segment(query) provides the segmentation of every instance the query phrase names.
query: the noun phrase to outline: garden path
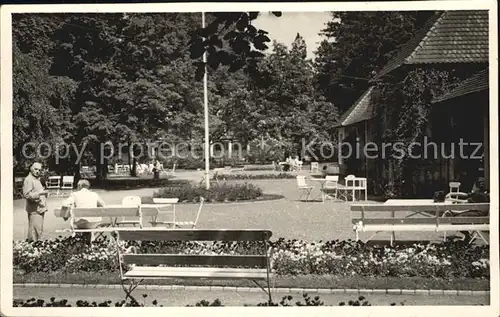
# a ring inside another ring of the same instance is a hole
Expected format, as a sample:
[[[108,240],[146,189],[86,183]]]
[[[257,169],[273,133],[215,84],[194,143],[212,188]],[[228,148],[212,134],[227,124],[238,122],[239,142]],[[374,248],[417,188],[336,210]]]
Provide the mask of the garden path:
[[[267,300],[267,296],[262,292],[256,292],[200,290],[146,290],[138,289],[133,293],[139,302],[143,301],[142,294],[148,295],[144,302],[150,307],[152,301],[156,299],[159,305],[174,307],[175,306],[195,305],[199,301],[204,299],[211,302],[218,298],[226,306],[242,306],[246,304],[256,305]],[[22,287],[14,287],[13,294],[14,299],[26,300],[33,297],[47,301],[53,296],[58,300],[65,299],[74,307],[77,300],[82,299],[91,303],[95,301],[99,303],[105,300],[112,300],[113,304],[124,299],[123,290],[117,289],[73,288]],[[414,305],[489,305],[489,295],[465,296],[457,296],[403,295],[371,294],[364,297],[374,306],[387,306],[393,303],[399,305],[403,302],[405,306]],[[327,305],[337,305],[341,302],[347,302],[359,298],[354,294],[319,294],[321,300]],[[280,301],[283,296],[293,295],[293,303],[300,300],[303,302],[301,293],[277,293],[273,296],[274,301]],[[313,298],[318,294],[310,293],[310,297]]]

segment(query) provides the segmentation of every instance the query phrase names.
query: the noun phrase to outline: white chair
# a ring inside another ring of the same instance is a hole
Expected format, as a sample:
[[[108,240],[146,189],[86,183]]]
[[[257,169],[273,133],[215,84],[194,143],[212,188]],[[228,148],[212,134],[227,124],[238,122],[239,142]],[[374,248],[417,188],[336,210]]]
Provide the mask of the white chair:
[[[306,194],[307,194],[306,202],[307,201],[308,201],[310,196],[311,190],[312,192],[313,187],[308,185],[307,184],[305,180],[305,176],[300,176],[300,175],[296,177],[297,181],[297,184],[300,191],[304,192],[305,193],[301,195],[300,198]]]
[[[327,198],[332,199],[332,197],[330,194],[332,191],[334,195],[333,197],[336,201],[338,196],[339,182],[339,176],[337,175],[328,175],[324,178],[326,179],[325,184],[323,188],[323,201]]]
[[[74,176],[63,176],[62,181],[61,190],[65,191],[69,191],[69,195],[70,194],[73,192],[74,184]],[[63,194],[64,196],[64,193]]]
[[[311,162],[311,171],[310,171],[311,173],[315,172],[319,172],[319,163],[317,162]]]
[[[356,189],[361,190],[359,191],[364,192],[364,200],[367,201],[367,179],[365,178],[357,178],[356,177],[355,182]]]
[[[52,196],[52,194],[56,196],[59,196],[60,194],[61,184],[61,180],[60,176],[49,176],[47,181],[46,182],[46,189],[50,190],[55,190],[55,193],[49,193],[49,196]]]
[[[118,226],[123,225],[130,225],[130,224],[134,226],[138,225],[142,228],[141,218],[142,217],[139,216],[135,217],[121,217],[121,219],[116,221],[116,225]],[[132,207],[140,207],[141,203],[141,198],[138,196],[127,196],[122,199],[122,204],[123,206]]]
[[[351,193],[353,201],[355,200],[355,196],[357,187],[356,186],[356,177],[352,174],[345,177],[345,183],[346,189],[347,191],[351,191]]]
[[[450,182],[449,185],[449,190],[450,188],[449,192],[450,194],[452,193],[456,193],[460,192],[460,187],[461,183],[459,182]]]
[[[301,171],[302,170],[303,162],[304,161],[298,161],[297,164],[297,171]]]

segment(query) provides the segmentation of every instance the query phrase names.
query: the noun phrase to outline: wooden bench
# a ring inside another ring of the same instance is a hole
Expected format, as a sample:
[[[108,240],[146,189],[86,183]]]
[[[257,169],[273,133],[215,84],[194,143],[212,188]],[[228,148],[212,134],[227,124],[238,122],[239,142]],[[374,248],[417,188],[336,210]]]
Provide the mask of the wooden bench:
[[[116,238],[120,267],[120,274],[123,288],[127,298],[135,300],[130,294],[143,280],[152,279],[175,279],[180,278],[203,279],[229,279],[233,280],[242,279],[251,280],[265,292],[271,301],[271,288],[270,281],[272,277],[272,249],[269,245],[269,239],[273,233],[268,230],[225,230],[219,229],[211,230],[189,229],[161,229],[141,230],[131,228],[125,231],[121,230],[116,232]],[[212,255],[190,254],[139,254],[136,247],[130,247],[128,251],[132,253],[123,252],[119,246],[119,241],[259,241],[263,243],[262,254],[258,255]],[[265,281],[267,286],[263,286],[256,281]],[[126,283],[130,283],[127,288]]]
[[[142,214],[138,206],[133,206],[111,205],[111,206],[84,208],[70,208],[66,212],[64,209],[60,208],[54,210],[55,216],[58,217],[69,218],[69,222],[70,228],[56,230],[56,232],[71,232],[73,235],[77,233],[88,233],[97,234],[96,239],[103,236],[107,232],[113,232],[117,230],[121,230],[123,228],[117,228],[117,220],[122,217],[137,218],[137,222],[141,224],[140,226],[142,229]],[[81,218],[88,218],[97,217],[103,218],[103,221],[95,228],[91,229],[82,229],[74,227],[74,220]],[[109,218],[108,223],[104,219]]]
[[[391,246],[395,238],[395,232],[398,231],[432,231],[436,232],[459,231],[470,231],[474,232],[474,239],[478,236],[488,244],[481,231],[489,231],[489,216],[472,217],[460,216],[461,213],[471,210],[485,212],[489,212],[490,207],[489,203],[469,203],[457,204],[449,202],[439,203],[427,202],[429,203],[399,204],[355,204],[351,205],[351,211],[361,214],[352,218],[353,228],[356,234],[356,240],[359,240],[359,232],[374,232],[374,234],[365,241],[368,241],[380,232],[392,232],[391,237]],[[410,215],[396,217],[396,214],[402,212],[410,213]],[[453,217],[443,217],[449,214],[457,215]],[[383,216],[374,217],[374,213],[378,213]]]

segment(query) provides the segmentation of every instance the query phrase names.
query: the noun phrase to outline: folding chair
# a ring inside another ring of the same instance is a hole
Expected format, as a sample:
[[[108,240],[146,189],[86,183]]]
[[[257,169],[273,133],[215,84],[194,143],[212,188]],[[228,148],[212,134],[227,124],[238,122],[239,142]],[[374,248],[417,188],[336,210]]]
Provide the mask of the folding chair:
[[[331,199],[333,197],[328,193],[333,192],[334,194],[334,200],[337,200],[339,192],[338,193],[339,187],[339,176],[337,175],[328,175],[324,178],[326,179],[325,184],[323,188],[323,194],[322,192],[323,201],[327,198]]]
[[[305,180],[305,176],[300,176],[300,175],[296,177],[297,181],[298,188],[307,195],[306,201],[308,201],[310,196],[311,190],[312,192],[313,187],[308,185],[307,184]],[[300,201],[300,198],[305,195],[303,193],[299,198]]]
[[[116,225],[118,226],[123,225],[127,225],[131,224],[135,227],[137,225],[139,225],[142,229],[142,225],[140,217],[139,216],[137,217],[121,217],[121,219],[116,221]],[[139,207],[140,209],[141,202],[141,198],[138,196],[127,196],[122,199],[122,204],[123,206],[132,207]]]

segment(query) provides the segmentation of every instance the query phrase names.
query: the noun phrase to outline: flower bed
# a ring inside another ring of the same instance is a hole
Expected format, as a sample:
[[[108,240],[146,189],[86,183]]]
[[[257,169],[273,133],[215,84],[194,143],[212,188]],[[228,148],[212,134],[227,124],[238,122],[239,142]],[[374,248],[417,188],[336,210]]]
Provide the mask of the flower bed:
[[[271,243],[274,248],[273,267],[277,275],[287,276],[292,275],[320,275],[382,277],[414,277],[443,278],[447,279],[458,278],[489,279],[489,250],[487,246],[471,246],[461,241],[441,243],[442,244],[387,247],[376,247],[353,241],[335,241],[312,243],[302,241],[280,239]],[[68,273],[85,272],[116,272],[118,268],[115,245],[105,241],[96,243],[91,247],[86,246],[77,238],[58,239],[34,242],[18,241],[14,244],[13,264],[15,269],[25,273],[36,272],[52,272],[56,271]],[[218,242],[210,244],[202,244],[194,242],[144,242],[136,245],[141,253],[202,254],[255,254],[263,245],[247,242],[238,243]],[[123,244],[122,248],[128,248],[130,244]]]
[[[212,179],[216,179],[231,180],[252,180],[273,179],[295,179],[296,175],[288,173],[268,174],[251,174],[241,173],[239,174],[227,174],[214,176]]]
[[[213,184],[208,190],[202,185],[187,184],[179,187],[169,187],[163,188],[153,194],[153,198],[178,198],[180,202],[197,202],[200,196],[204,197],[208,201],[217,202],[250,200],[257,199],[263,195],[262,189],[252,184],[248,184]]]

